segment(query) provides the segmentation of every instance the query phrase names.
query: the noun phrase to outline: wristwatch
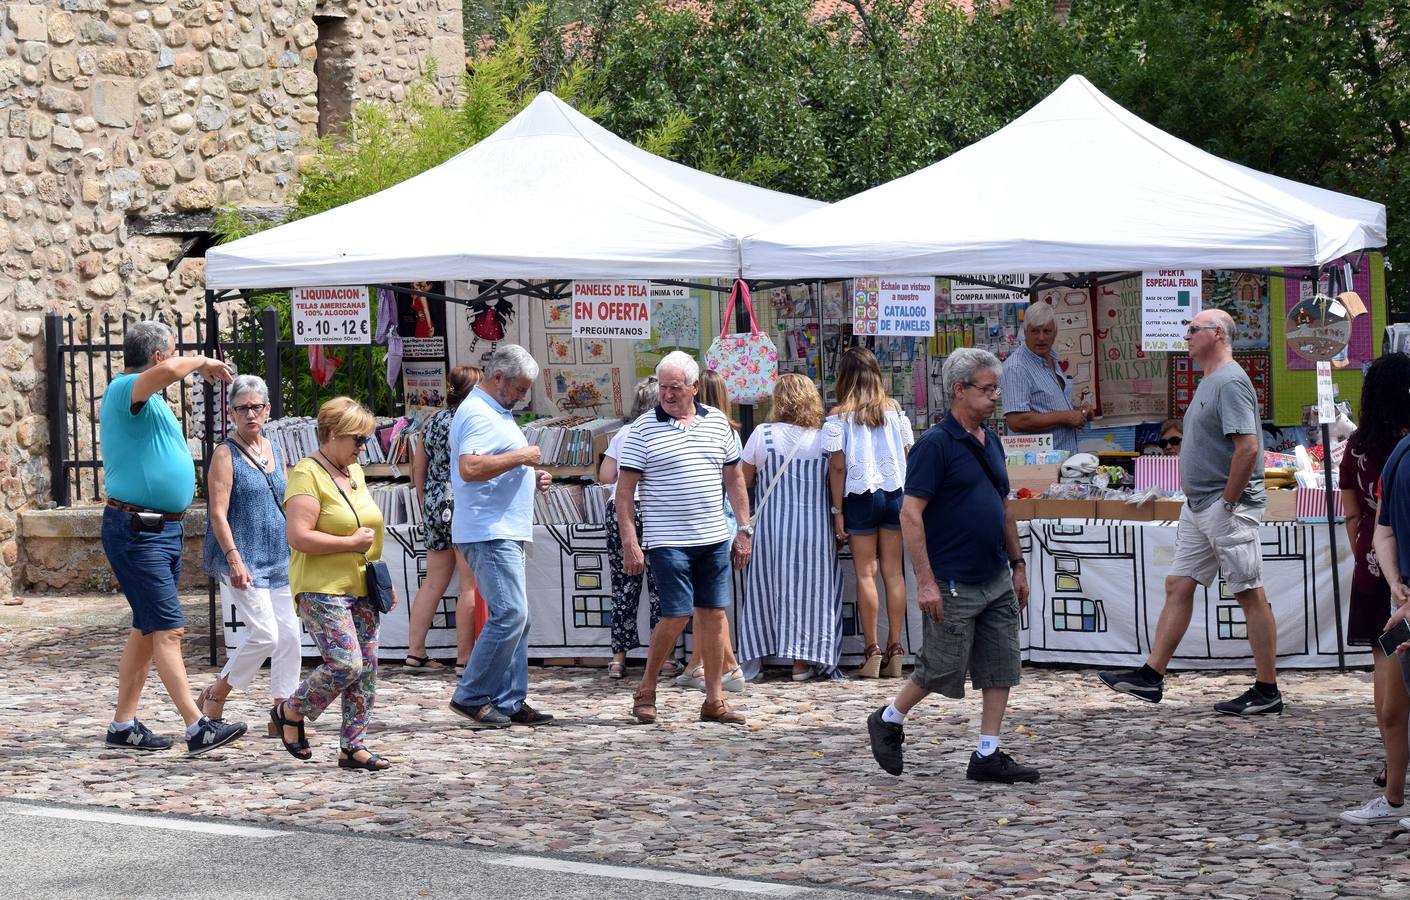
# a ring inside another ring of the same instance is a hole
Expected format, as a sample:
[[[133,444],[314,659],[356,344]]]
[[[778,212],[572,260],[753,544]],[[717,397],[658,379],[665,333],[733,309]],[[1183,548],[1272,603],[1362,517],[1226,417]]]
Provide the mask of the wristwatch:
[[[1015,559],[1009,561],[1010,568],[1015,569],[1021,566],[1025,566],[1025,560],[1021,558]]]
[[[830,511],[832,515],[838,515],[842,513],[842,511],[839,507],[835,506],[830,506]]]
[[[755,525],[753,523],[738,526],[738,533],[742,534],[751,538],[755,530]]]
[[[1221,503],[1224,510],[1232,514],[1236,511],[1237,503],[1221,499]]]

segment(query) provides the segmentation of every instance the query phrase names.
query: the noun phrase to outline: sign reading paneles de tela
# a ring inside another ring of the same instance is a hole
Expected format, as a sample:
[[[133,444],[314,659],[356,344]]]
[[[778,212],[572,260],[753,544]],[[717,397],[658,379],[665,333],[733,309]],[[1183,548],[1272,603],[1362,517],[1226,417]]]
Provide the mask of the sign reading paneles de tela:
[[[627,339],[649,339],[651,332],[650,301],[652,295],[648,281],[597,281],[579,280],[572,283],[572,337],[584,338]]]
[[[1202,270],[1177,269],[1142,272],[1142,350],[1187,352],[1186,331],[1189,321],[1200,311],[1202,294]]]

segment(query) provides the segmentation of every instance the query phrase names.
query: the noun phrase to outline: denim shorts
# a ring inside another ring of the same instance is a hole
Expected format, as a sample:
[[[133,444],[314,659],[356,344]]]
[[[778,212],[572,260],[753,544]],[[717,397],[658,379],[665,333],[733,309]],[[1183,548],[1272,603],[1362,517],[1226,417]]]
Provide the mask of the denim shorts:
[[[878,529],[899,530],[903,495],[902,488],[891,491],[876,490],[861,494],[848,494],[843,498],[842,511],[846,534],[865,535],[875,534]]]
[[[665,618],[690,616],[694,608],[724,609],[731,603],[730,576],[730,540],[718,544],[683,547],[658,547],[647,550],[649,564],[654,575],[659,594],[661,616]]]
[[[131,513],[105,506],[102,520],[101,537],[103,548],[119,584],[132,610],[133,628],[145,635],[158,631],[183,628],[185,623],[177,589],[182,566],[183,528],[181,521],[166,521],[161,533],[135,532],[130,525]]]

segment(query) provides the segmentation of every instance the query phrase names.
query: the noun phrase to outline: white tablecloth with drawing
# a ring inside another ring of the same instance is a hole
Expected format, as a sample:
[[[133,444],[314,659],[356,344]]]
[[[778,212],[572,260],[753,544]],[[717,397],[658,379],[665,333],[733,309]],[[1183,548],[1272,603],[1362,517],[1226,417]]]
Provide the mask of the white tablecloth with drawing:
[[[1163,581],[1174,550],[1175,523],[1141,523],[1089,520],[1036,520],[1019,526],[1033,592],[1020,635],[1025,660],[1109,666],[1137,665],[1145,659],[1164,600]],[[531,626],[529,654],[532,659],[610,656],[611,588],[604,529],[599,525],[537,526],[527,572]],[[1278,624],[1279,666],[1295,668],[1336,666],[1337,641],[1326,525],[1279,523],[1261,526],[1266,588]],[[1197,591],[1193,620],[1171,667],[1215,669],[1252,667],[1241,610],[1221,583]],[[424,576],[425,552],[420,529],[412,526],[389,526],[383,548],[402,602],[383,620],[379,659],[400,661],[406,651],[409,602]],[[844,564],[844,665],[859,664],[864,644],[857,623],[852,566]],[[453,656],[457,583],[453,580],[434,617],[427,646]],[[921,630],[909,565],[906,647],[918,648]],[[1338,534],[1344,630],[1352,565],[1343,532]],[[227,652],[244,639],[244,628],[228,604],[222,610]],[[648,605],[644,596],[637,614],[642,643],[649,638]],[[743,599],[743,577],[735,573],[733,622]],[[1369,664],[1369,652],[1360,647],[1346,656],[1348,663]],[[305,656],[317,657],[313,644],[305,638]]]

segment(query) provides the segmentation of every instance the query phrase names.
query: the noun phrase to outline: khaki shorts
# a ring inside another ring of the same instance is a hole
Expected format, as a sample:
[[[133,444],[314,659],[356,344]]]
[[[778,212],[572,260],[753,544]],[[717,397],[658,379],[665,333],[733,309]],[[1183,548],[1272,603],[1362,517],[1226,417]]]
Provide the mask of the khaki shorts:
[[[1231,592],[1237,593],[1262,586],[1262,559],[1258,531],[1263,512],[1262,508],[1240,503],[1232,514],[1224,509],[1222,500],[1217,500],[1200,512],[1193,512],[1188,504],[1183,507],[1177,529],[1175,556],[1169,575],[1189,577],[1206,587],[1213,583],[1215,575],[1221,572]]]
[[[948,582],[940,582],[945,614],[940,623],[923,614],[923,641],[911,679],[919,688],[954,698],[963,698],[965,691],[965,677],[968,672],[974,688],[1011,687],[1020,683],[1019,610],[1010,572],[1006,570],[987,582],[971,584],[957,583],[953,596]]]

